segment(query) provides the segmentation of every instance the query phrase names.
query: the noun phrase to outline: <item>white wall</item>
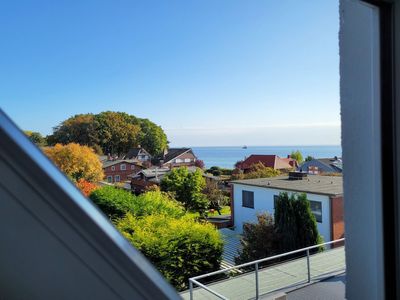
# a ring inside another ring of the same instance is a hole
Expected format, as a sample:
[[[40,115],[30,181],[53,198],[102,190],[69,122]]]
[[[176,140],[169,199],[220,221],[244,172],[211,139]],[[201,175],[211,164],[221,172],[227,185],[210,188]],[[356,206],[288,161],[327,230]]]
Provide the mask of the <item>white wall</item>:
[[[379,16],[379,11],[376,7],[354,0],[340,0],[340,91],[341,101],[343,164],[345,224],[346,228],[346,299],[384,299],[382,223],[381,168],[380,109],[380,89]]]
[[[279,195],[280,192],[285,192],[284,190],[265,188],[238,184],[234,184],[234,221],[235,231],[242,234],[242,227],[244,222],[255,222],[257,213],[264,212],[274,213],[274,195]],[[322,202],[322,223],[317,223],[318,231],[323,237],[325,241],[331,241],[330,208],[330,201],[328,196],[307,193],[307,198],[310,200]],[[242,207],[242,191],[244,190],[254,192],[254,209],[245,207]]]

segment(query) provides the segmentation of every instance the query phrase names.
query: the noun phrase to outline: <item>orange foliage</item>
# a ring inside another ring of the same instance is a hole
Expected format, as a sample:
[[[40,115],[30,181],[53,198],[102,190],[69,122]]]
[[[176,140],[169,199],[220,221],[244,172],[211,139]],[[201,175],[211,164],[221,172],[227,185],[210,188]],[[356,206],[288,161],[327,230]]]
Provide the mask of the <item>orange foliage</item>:
[[[90,194],[92,192],[98,188],[99,188],[97,185],[87,181],[83,179],[79,179],[76,184],[76,185],[87,198]]]

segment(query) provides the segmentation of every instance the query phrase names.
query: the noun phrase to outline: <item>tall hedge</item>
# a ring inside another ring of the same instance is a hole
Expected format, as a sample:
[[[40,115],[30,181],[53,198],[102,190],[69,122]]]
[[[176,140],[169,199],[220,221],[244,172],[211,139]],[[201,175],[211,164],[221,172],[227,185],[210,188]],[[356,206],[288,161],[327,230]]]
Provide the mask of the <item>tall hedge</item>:
[[[321,243],[322,239],[318,232],[316,220],[311,210],[310,203],[307,198],[306,194],[291,194],[290,196],[285,192],[280,194],[275,204],[275,227],[277,232],[279,243],[279,249],[281,253],[287,252]]]
[[[105,186],[92,192],[89,197],[110,219],[114,219],[123,217],[127,213],[129,212],[135,216],[140,216],[163,213],[173,217],[179,217],[184,215],[184,210],[180,203],[179,203],[167,194],[159,191],[153,191],[137,196],[133,195],[128,191],[109,186]]]
[[[219,269],[221,259],[223,250],[223,243],[218,231],[211,224],[199,223],[190,217],[172,218],[166,215],[150,215],[138,218],[129,213],[125,217],[119,220],[116,225],[126,238],[150,260],[172,285],[173,284],[179,291],[187,287],[188,279],[194,276],[214,271]]]

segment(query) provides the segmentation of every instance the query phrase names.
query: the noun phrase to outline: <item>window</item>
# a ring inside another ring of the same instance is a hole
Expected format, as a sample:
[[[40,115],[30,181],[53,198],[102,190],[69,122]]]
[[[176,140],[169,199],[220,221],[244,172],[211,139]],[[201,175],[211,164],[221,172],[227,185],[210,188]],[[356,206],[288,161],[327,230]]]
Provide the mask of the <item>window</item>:
[[[107,176],[107,182],[110,183],[112,182],[112,176]]]
[[[242,205],[243,207],[254,208],[254,192],[250,191],[244,191],[243,189],[242,194]]]
[[[274,210],[276,207],[276,203],[279,198],[279,195],[274,195]]]
[[[115,166],[111,166],[111,170],[114,171],[115,171]]]
[[[181,159],[177,158],[176,160],[175,158],[175,163],[181,163],[184,161]]]
[[[185,163],[190,162],[191,162],[191,159],[190,158],[186,158],[185,160],[184,158],[184,162],[187,162]]]
[[[120,175],[115,175],[114,178],[115,183],[116,182],[120,182]]]
[[[135,165],[131,165],[131,170],[134,170],[135,169]]]
[[[310,199],[310,204],[311,210],[315,217],[317,222],[322,223],[322,206],[321,202],[317,201],[311,201]]]
[[[121,164],[120,166],[120,170],[126,170],[126,164]]]

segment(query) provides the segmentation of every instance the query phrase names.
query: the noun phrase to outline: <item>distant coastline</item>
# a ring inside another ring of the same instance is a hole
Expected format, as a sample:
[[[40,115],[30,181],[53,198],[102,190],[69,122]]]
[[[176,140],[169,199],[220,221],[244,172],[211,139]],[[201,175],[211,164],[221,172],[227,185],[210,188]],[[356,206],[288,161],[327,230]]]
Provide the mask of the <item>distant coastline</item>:
[[[203,160],[207,168],[213,166],[217,166],[225,168],[233,168],[235,163],[239,160],[241,160],[253,154],[275,154],[281,157],[285,157],[295,150],[299,150],[303,155],[305,157],[309,155],[313,157],[320,158],[332,157],[336,156],[341,157],[342,153],[341,145],[331,145],[299,146],[294,145],[292,146],[255,146],[247,145],[247,149],[243,149],[243,145],[239,146],[213,146],[207,147],[203,146],[197,147],[191,147],[198,159]]]

